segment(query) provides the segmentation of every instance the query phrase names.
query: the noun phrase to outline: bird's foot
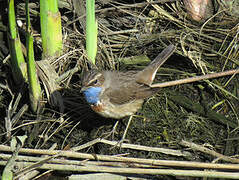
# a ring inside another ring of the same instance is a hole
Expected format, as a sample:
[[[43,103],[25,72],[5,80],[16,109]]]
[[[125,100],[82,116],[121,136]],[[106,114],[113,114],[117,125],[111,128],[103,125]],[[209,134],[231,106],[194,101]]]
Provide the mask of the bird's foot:
[[[130,140],[126,139],[127,132],[133,117],[134,116],[130,116],[129,120],[127,124],[126,128],[122,137],[121,140],[118,141],[112,148],[116,147],[120,147],[121,148],[123,143],[126,142],[128,143],[129,141]]]
[[[105,133],[102,134],[104,135],[102,135],[104,139],[106,139],[111,136],[111,139],[114,140],[114,137],[116,133],[117,135],[117,130],[116,130],[119,123],[119,121],[117,120],[114,126],[113,125],[113,129],[109,132]]]

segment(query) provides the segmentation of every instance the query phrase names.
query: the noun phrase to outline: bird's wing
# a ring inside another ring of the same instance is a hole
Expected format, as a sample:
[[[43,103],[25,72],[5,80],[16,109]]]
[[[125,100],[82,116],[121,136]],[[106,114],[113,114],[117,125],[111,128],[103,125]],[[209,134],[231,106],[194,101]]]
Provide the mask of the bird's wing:
[[[129,86],[122,86],[118,88],[109,88],[105,90],[104,94],[108,97],[110,102],[114,104],[118,104],[119,105],[127,103],[136,99],[136,88],[132,87],[132,85],[127,85]]]
[[[131,101],[133,101],[139,99],[144,99],[149,97],[156,93],[158,90],[158,88],[153,88],[153,89],[147,86],[140,84],[136,83],[132,83],[125,86],[121,86],[120,88],[116,89],[112,89],[110,88],[106,89],[105,93],[104,94],[108,97],[110,102],[114,104],[120,105],[123,104],[128,103]]]
[[[112,72],[108,74],[111,77],[109,81],[105,84],[107,88],[104,91],[101,98],[106,98],[107,100],[108,98],[111,103],[119,105],[127,103],[139,99],[144,99],[149,97],[156,93],[158,90],[158,88],[151,88],[145,84],[139,83],[135,81],[135,75],[138,74],[134,71],[128,71],[126,72]]]

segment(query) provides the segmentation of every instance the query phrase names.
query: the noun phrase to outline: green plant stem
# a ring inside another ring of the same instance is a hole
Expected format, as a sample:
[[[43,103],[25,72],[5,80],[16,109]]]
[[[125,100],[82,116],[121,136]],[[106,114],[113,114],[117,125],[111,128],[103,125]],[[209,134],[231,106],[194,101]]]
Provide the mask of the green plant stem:
[[[61,21],[61,17],[60,13],[58,9],[58,1],[56,0],[40,0],[40,10],[41,30],[42,41],[43,53],[43,58],[51,57],[54,56],[58,56],[62,54],[62,38]]]
[[[10,0],[9,2],[8,13],[9,28],[8,39],[9,46],[11,58],[11,66],[14,80],[17,85],[21,84],[25,81],[27,80],[27,73],[25,61],[22,51],[22,47],[21,44],[17,30],[15,15],[14,2],[14,0]]]
[[[27,28],[27,35],[26,39],[27,47],[27,67],[28,71],[29,87],[29,95],[30,99],[31,107],[34,112],[37,112],[40,102],[41,98],[41,90],[37,75],[35,61],[34,56],[33,41],[33,37],[31,34],[31,29],[29,11],[28,4],[29,0],[26,0],[26,10]]]
[[[38,106],[39,108],[39,103],[41,99],[41,90],[37,75],[36,71],[36,67],[34,58],[33,43],[33,38],[28,31],[27,36],[27,66],[28,70],[29,88],[30,88],[29,91],[30,97],[31,107],[34,112],[37,112]]]
[[[86,3],[86,47],[87,55],[90,61],[94,64],[95,64],[95,59],[97,51],[97,33],[98,35],[97,28],[97,23],[95,19],[95,0],[87,0]]]

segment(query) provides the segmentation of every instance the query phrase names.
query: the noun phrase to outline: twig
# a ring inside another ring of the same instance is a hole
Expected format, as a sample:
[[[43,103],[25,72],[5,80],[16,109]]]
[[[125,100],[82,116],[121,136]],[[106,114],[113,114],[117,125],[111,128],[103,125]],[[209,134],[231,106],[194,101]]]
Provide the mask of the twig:
[[[222,72],[209,74],[200,76],[197,76],[189,78],[178,80],[172,81],[161,83],[159,83],[151,85],[151,87],[158,87],[160,88],[165,87],[178,85],[183,84],[190,83],[203,80],[215,78],[231,75],[239,73],[239,67],[238,69],[230,70]]]
[[[137,163],[119,162],[114,162],[96,161],[89,161],[83,160],[81,161],[77,160],[59,159],[53,158],[55,159],[48,159],[43,157],[39,157],[29,156],[19,155],[16,159],[20,162],[37,162],[41,161],[41,162],[45,161],[45,163],[58,164],[70,165],[85,166],[93,166],[91,165],[98,166],[102,166],[121,167],[125,167],[144,168],[164,168],[166,167],[160,166],[156,166],[144,164]],[[9,154],[0,154],[0,158],[3,160],[7,160],[12,156]],[[55,155],[54,157],[56,157]],[[239,171],[239,168],[238,169]],[[22,171],[21,172],[22,174]]]
[[[31,179],[36,176],[40,173],[38,170],[34,170],[38,167],[45,162],[48,162],[50,157],[51,160],[54,157],[45,156],[47,155],[42,155],[42,157],[36,157],[22,156],[18,155],[17,159],[19,160],[17,161],[23,160],[25,162],[29,160],[30,161],[37,162],[29,166],[26,167],[26,166],[19,171],[20,172],[15,173],[15,179],[21,178],[25,180]],[[54,150],[56,148],[56,144],[53,144],[50,148],[50,150]],[[2,156],[3,159],[6,159],[8,155],[2,154],[0,154],[0,158]],[[49,173],[49,171],[47,171],[43,174],[48,173]],[[40,176],[44,175],[42,174],[38,175]],[[36,160],[33,160],[34,159]]]
[[[200,145],[198,145],[194,143],[185,141],[186,140],[183,140],[179,143],[183,146],[189,147],[195,150],[197,150],[202,152],[216,157],[221,159],[222,160],[234,163],[239,163],[239,159],[229,157],[216,152]]]
[[[195,168],[222,169],[233,169],[238,170],[239,166],[232,164],[223,164],[203,163],[198,162],[178,161],[164,160],[146,159],[140,158],[120,157],[104,155],[99,155],[82,153],[69,151],[52,150],[48,150],[34,149],[21,148],[19,152],[19,153],[36,154],[55,155],[69,157],[79,159],[85,159],[103,161],[123,162],[130,163],[139,163],[152,165],[157,166],[180,167],[184,167]],[[0,146],[0,151],[2,151],[11,152],[11,148],[9,146],[1,145]]]
[[[138,174],[157,174],[166,175],[179,176],[200,177],[224,178],[236,179],[238,179],[239,175],[239,173],[227,172],[203,171],[205,170],[180,170],[166,169],[168,170],[162,169],[152,169],[132,168],[121,168],[97,166],[81,166],[69,165],[49,164],[44,164],[39,167],[39,169],[41,169],[62,170],[63,171],[72,171],[83,172],[81,171],[90,172],[100,172],[117,173]],[[24,162],[25,163],[20,162],[16,162],[16,165],[20,166],[24,165],[25,166],[29,166],[33,164],[34,163]],[[4,165],[8,162],[4,161],[0,161],[0,165]]]
[[[152,152],[156,152],[170,155],[179,156],[191,156],[191,153],[187,152],[183,152],[179,150],[168,149],[164,148],[151,147],[139,145],[124,143],[120,144],[122,145],[120,146],[117,141],[110,141],[105,139],[99,138],[96,139],[85,144],[81,145],[77,147],[72,148],[71,150],[75,151],[79,151],[80,150],[88,147],[98,143],[104,143],[110,145],[119,147],[123,148],[127,148],[137,150],[148,151]]]
[[[137,7],[141,7],[146,6],[152,4],[161,4],[169,2],[173,2],[177,0],[162,0],[160,1],[153,1],[149,2],[137,3],[131,4],[133,5],[128,4],[124,4],[112,7],[101,9],[94,11],[97,13],[102,13],[110,11],[114,11],[116,9],[128,9]],[[71,21],[64,26],[66,27],[72,24],[73,23],[74,23],[87,16],[85,15],[87,14],[84,14]],[[114,3],[116,3],[115,1]],[[119,2],[118,4],[120,4]]]

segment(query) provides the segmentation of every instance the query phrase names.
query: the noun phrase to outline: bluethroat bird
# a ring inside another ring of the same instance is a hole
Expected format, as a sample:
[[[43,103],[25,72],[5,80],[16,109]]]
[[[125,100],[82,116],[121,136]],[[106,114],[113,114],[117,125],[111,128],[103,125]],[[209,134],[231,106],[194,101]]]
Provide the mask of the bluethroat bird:
[[[133,115],[136,111],[140,109],[145,99],[157,93],[160,88],[154,87],[150,87],[153,82],[157,71],[162,64],[171,56],[175,49],[174,45],[170,45],[160,53],[146,68],[141,71],[129,71],[125,72],[115,71],[99,71],[95,69],[89,71],[84,74],[82,81],[82,87],[81,91],[84,95],[86,100],[94,111],[104,117],[118,119],[128,116]]]

